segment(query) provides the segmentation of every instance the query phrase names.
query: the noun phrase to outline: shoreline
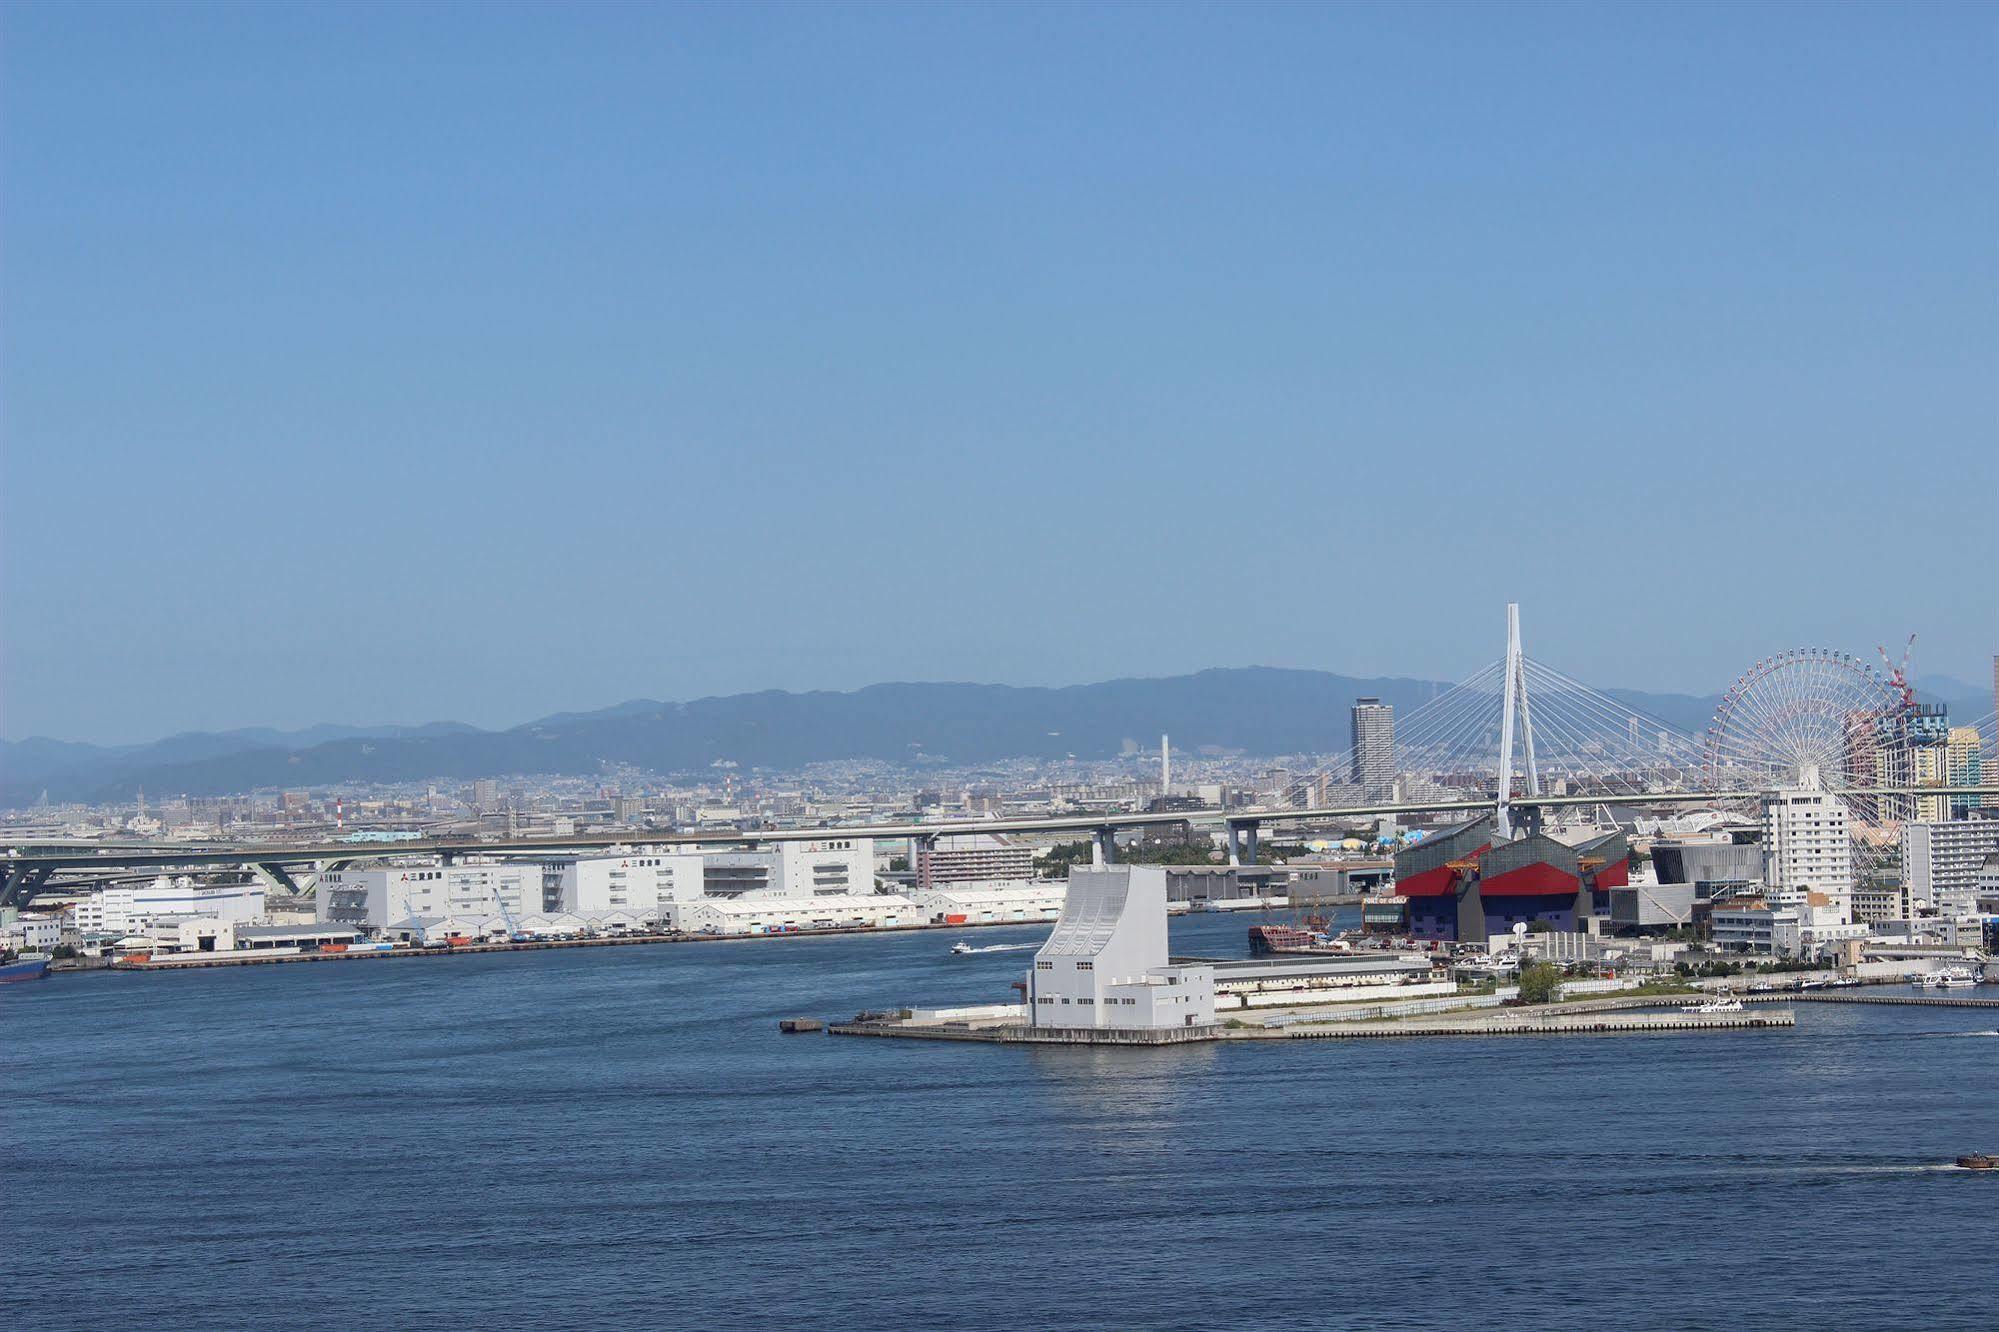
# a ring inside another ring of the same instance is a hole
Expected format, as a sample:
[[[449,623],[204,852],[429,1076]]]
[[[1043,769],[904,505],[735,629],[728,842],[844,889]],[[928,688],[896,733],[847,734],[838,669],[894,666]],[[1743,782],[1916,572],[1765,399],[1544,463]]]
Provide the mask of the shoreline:
[[[748,943],[796,939],[890,935],[1017,926],[1049,926],[1054,922],[1029,920],[918,924],[886,926],[851,926],[742,935],[659,933],[610,937],[471,944],[437,948],[415,947],[348,952],[259,955],[190,954],[172,955],[141,963],[92,959],[64,959],[52,962],[49,975],[95,972],[158,973],[240,966],[413,959],[580,948],[711,943]]]

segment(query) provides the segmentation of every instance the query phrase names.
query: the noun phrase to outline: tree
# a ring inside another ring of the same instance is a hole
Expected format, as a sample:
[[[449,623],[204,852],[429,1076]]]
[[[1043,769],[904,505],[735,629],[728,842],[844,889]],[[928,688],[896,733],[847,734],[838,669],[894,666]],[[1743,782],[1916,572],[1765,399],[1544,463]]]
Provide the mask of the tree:
[[[1562,977],[1561,969],[1551,963],[1543,961],[1523,966],[1519,974],[1520,997],[1523,1003],[1532,1004],[1553,1003]]]

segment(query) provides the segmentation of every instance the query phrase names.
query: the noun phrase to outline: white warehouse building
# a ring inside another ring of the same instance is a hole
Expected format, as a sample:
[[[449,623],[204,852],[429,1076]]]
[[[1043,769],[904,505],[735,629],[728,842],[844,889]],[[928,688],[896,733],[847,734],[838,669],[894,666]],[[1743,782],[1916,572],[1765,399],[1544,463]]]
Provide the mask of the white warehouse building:
[[[925,917],[917,903],[904,896],[885,894],[840,894],[801,898],[780,898],[747,894],[739,897],[707,897],[670,904],[671,925],[685,933],[740,936],[851,928],[891,928],[924,923]]]
[[[464,863],[450,865],[430,864],[335,870],[322,874],[314,887],[319,921],[379,930],[391,924],[412,919],[456,917],[523,916],[543,910],[543,866],[532,863]]]
[[[669,853],[645,850],[544,864],[542,909],[553,912],[578,913],[618,910],[631,911],[648,920],[663,916],[662,908],[674,902],[700,898],[704,890],[704,857],[697,853]]]
[[[1210,964],[1171,964],[1168,952],[1165,866],[1107,866],[1071,868],[1065,907],[1047,942],[1038,951],[1027,981],[1029,1021],[1035,1027],[1068,1028],[1087,1027],[1150,1028],[1208,1026],[1215,1022],[1214,969]]]
[[[1069,889],[1064,881],[1026,881],[952,884],[948,886],[917,890],[913,897],[927,921],[940,924],[984,924],[1011,921],[1041,921],[1058,919]]]
[[[265,912],[265,888],[258,882],[217,884],[199,883],[186,876],[172,878],[163,875],[144,885],[118,885],[95,890],[77,901],[72,909],[75,927],[84,934],[142,934],[160,919],[179,917],[210,917],[227,922],[248,923],[261,919]]]
[[[819,840],[777,842],[767,850],[704,855],[704,893],[711,897],[804,898],[872,894],[875,888],[873,839],[867,838],[834,838]]]

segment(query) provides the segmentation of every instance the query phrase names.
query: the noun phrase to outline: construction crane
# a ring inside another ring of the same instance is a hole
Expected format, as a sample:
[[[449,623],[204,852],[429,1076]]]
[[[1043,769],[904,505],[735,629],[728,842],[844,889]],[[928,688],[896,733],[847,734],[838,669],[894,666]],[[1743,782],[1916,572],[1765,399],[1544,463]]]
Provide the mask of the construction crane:
[[[1916,706],[1915,693],[1909,679],[1909,665],[1916,636],[1913,632],[1909,637],[1899,665],[1890,658],[1885,645],[1877,645],[1877,651],[1890,673],[1889,685],[1899,695],[1901,707],[1905,710],[1912,709]]]
[[[497,884],[495,884],[492,891],[500,913],[506,925],[510,942],[525,942],[528,937],[520,928]]]

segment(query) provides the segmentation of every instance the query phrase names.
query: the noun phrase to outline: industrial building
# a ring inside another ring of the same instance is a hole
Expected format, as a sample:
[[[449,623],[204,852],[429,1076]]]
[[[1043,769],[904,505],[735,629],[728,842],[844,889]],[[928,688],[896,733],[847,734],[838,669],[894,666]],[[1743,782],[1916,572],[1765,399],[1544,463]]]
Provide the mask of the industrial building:
[[[1407,927],[1418,938],[1469,942],[1509,931],[1514,924],[1541,924],[1557,931],[1575,931],[1596,912],[1596,893],[1627,885],[1629,847],[1622,832],[1607,833],[1573,846],[1546,834],[1531,833],[1508,840],[1498,837],[1493,819],[1483,818],[1452,827],[1396,853],[1397,894],[1406,899]]]
[[[866,838],[838,838],[797,842],[780,842],[765,850],[704,855],[704,894],[712,897],[810,898],[816,896],[868,894],[875,890],[873,839]]]
[[[1608,895],[1608,919],[1613,931],[1662,931],[1694,927],[1697,909],[1705,905],[1708,895],[1701,885],[1691,882],[1629,884],[1611,889]]]
[[[978,883],[917,890],[912,897],[927,921],[940,924],[985,924],[1012,921],[1044,921],[1058,918],[1067,896],[1067,882],[1042,880],[1010,883]]]
[[[1349,956],[1294,955],[1206,961],[1212,967],[1216,1010],[1268,1007],[1287,1004],[1374,1000],[1392,1001],[1453,993],[1458,986],[1430,957],[1419,954],[1361,953]]]
[[[516,862],[465,862],[332,870],[321,875],[314,888],[319,921],[377,930],[399,921],[460,916],[482,918],[494,915],[519,917],[544,909],[542,865]]]
[[[1028,845],[1011,843],[995,836],[981,834],[972,836],[912,839],[914,852],[911,866],[918,889],[968,882],[1001,882],[1027,880],[1034,876],[1034,848]]]
[[[120,935],[144,933],[160,920],[183,917],[210,917],[231,922],[250,922],[264,916],[266,891],[260,882],[202,883],[185,876],[161,876],[144,885],[114,885],[95,890],[78,899],[71,909],[77,931],[87,935]]]
[[[705,892],[705,860],[699,853],[642,852],[597,856],[544,864],[542,910],[567,913],[630,910],[648,919],[658,916],[662,904],[698,898]]]
[[[908,897],[886,894],[851,895],[845,894],[801,898],[779,898],[750,894],[732,898],[707,897],[670,904],[671,927],[692,934],[743,936],[850,928],[890,928],[928,923],[922,907]]]
[[[1047,942],[1038,951],[1026,982],[1029,1023],[1036,1028],[1134,1028],[1201,1027],[1214,1024],[1214,968],[1208,963],[1172,963],[1168,954],[1165,874],[1160,866],[1072,867],[1065,906]]]
[[[1718,840],[1662,839],[1653,841],[1650,851],[1655,878],[1660,885],[1687,885],[1695,888],[1697,897],[1710,898],[1729,890],[1738,890],[1764,882],[1764,849],[1756,843]]]

